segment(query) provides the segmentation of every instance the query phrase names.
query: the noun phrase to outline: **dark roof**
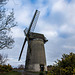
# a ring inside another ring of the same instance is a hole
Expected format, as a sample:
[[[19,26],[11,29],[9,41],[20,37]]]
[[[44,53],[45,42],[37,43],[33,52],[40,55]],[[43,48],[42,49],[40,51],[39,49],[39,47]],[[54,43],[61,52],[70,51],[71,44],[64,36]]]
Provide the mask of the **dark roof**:
[[[39,33],[32,33],[32,31],[29,35],[29,39],[41,39],[45,42],[44,43],[48,41],[44,35]]]

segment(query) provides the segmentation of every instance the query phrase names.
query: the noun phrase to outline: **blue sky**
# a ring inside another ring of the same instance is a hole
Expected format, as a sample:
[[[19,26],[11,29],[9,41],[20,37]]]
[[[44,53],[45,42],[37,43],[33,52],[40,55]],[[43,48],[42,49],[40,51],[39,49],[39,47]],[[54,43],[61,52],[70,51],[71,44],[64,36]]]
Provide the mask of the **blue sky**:
[[[14,9],[15,16],[17,23],[18,21],[18,26],[12,29],[12,35],[15,41],[14,46],[14,48],[10,50],[6,49],[5,49],[1,51],[0,52],[0,53],[4,54],[8,54],[8,57],[9,59],[7,63],[11,64],[13,66],[18,66],[20,64],[24,64],[25,62],[27,47],[27,45],[25,46],[21,61],[18,61],[19,54],[24,40],[24,36],[25,38],[23,31],[26,28],[24,27],[28,27],[30,23],[34,13],[37,8],[40,12],[40,14],[35,30],[35,32],[41,33],[45,35],[48,40],[48,41],[45,45],[45,49],[46,55],[47,65],[53,64],[56,60],[61,58],[62,54],[65,53],[75,52],[75,0],[9,0],[8,4],[5,7],[10,11],[13,7]]]

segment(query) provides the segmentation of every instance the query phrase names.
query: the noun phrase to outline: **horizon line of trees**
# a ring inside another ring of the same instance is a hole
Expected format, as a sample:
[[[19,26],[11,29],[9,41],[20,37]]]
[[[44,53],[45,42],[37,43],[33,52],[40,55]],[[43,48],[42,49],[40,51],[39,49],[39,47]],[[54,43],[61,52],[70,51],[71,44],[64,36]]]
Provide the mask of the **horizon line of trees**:
[[[47,67],[51,69],[48,69],[47,75],[75,75],[75,53],[72,52],[70,54],[63,54],[61,60],[58,59],[56,62],[56,64],[53,65],[49,65]],[[2,54],[0,54],[0,71],[2,71],[3,72],[5,70],[6,73],[8,71],[8,72],[11,71],[12,69],[16,69],[17,71],[18,69],[24,69],[25,66],[21,64],[21,65],[18,66],[17,68],[12,68],[12,66],[11,65],[7,65],[5,64],[8,61],[8,56],[7,55],[2,55]],[[8,69],[8,70],[6,70],[4,68]],[[6,67],[7,67],[7,68]],[[9,68],[9,69],[8,69]],[[2,69],[2,70],[1,70]]]

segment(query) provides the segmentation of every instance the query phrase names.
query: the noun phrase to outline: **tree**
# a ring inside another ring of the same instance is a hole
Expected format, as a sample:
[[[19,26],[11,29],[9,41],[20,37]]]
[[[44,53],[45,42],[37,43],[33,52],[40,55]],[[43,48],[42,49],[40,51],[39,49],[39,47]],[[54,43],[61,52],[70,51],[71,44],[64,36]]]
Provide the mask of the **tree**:
[[[0,0],[0,49],[2,49],[6,47],[7,48],[12,48],[12,44],[14,43],[14,38],[13,40],[12,36],[9,35],[9,34],[11,30],[11,27],[12,29],[15,25],[16,26],[15,18],[14,17],[14,12],[12,8],[12,10],[7,16],[6,14],[6,10],[4,6],[6,3],[7,5],[7,1],[9,0]]]
[[[54,75],[75,75],[75,54],[73,53],[69,53],[71,54],[63,54],[61,60],[57,60],[56,65],[52,66],[52,69],[50,71],[51,75],[53,74]]]
[[[12,70],[13,69],[11,65],[7,64],[9,65],[0,65],[0,73],[3,72],[1,73],[5,72],[8,72]]]
[[[71,54],[63,54],[61,59],[63,60],[58,60],[58,66],[65,68],[65,67],[69,67],[69,66],[73,68],[74,66],[75,68],[75,54],[73,53],[69,53]]]
[[[8,57],[5,53],[5,55],[0,54],[0,65],[4,65],[7,61],[8,60],[7,57]]]

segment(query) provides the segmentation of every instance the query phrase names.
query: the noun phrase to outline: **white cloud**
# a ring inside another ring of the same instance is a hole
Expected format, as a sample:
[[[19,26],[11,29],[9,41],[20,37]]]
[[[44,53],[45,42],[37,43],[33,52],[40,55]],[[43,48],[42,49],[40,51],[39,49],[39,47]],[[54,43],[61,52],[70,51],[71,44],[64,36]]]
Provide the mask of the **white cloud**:
[[[48,31],[41,31],[41,33],[42,33],[48,38],[46,39],[58,37],[56,36],[58,35],[57,32],[52,31],[48,30],[50,31],[46,30]]]
[[[22,64],[26,65],[23,63],[26,61],[21,60],[23,61],[20,60],[19,62],[18,59],[12,58],[8,58],[7,64],[11,64],[13,67],[17,67]]]
[[[65,11],[67,12],[65,14],[68,20],[68,23],[72,25],[74,25],[75,23],[75,4],[73,3],[72,3],[67,6]]]
[[[46,15],[48,6],[46,5],[47,6],[43,6],[39,8],[40,13],[40,17],[42,17]],[[42,11],[41,12],[41,10],[42,10]]]
[[[73,25],[71,25],[65,24],[59,27],[61,28],[59,29],[61,33],[67,33],[65,34],[75,35],[75,28],[74,30],[75,26]]]
[[[12,32],[12,34],[14,38],[23,38],[24,36],[24,34],[23,29],[19,28],[20,27],[16,27],[12,29],[13,34]]]
[[[16,8],[17,6],[17,8],[22,5],[22,2],[19,0],[9,0],[7,4],[6,3],[6,8],[11,9],[12,8]]]
[[[58,0],[57,2],[53,4],[52,11],[52,13],[57,12],[63,12],[66,6],[65,2],[63,1],[65,0]]]
[[[63,47],[67,49],[72,49],[70,50],[74,49],[75,51],[75,46],[73,46],[67,45],[69,46],[65,45]]]
[[[33,14],[26,5],[26,7],[22,6],[24,7],[18,7],[20,8],[16,10],[18,11],[15,10],[16,21],[22,26],[29,26],[31,20],[31,16],[29,15],[33,15]]]
[[[74,26],[75,22],[75,2],[71,1],[71,3],[68,3],[64,0],[59,0],[53,4],[52,9],[52,13],[51,11],[52,14],[58,12],[62,13],[66,19],[66,21],[64,21],[68,24],[72,24],[71,25],[73,24]]]

